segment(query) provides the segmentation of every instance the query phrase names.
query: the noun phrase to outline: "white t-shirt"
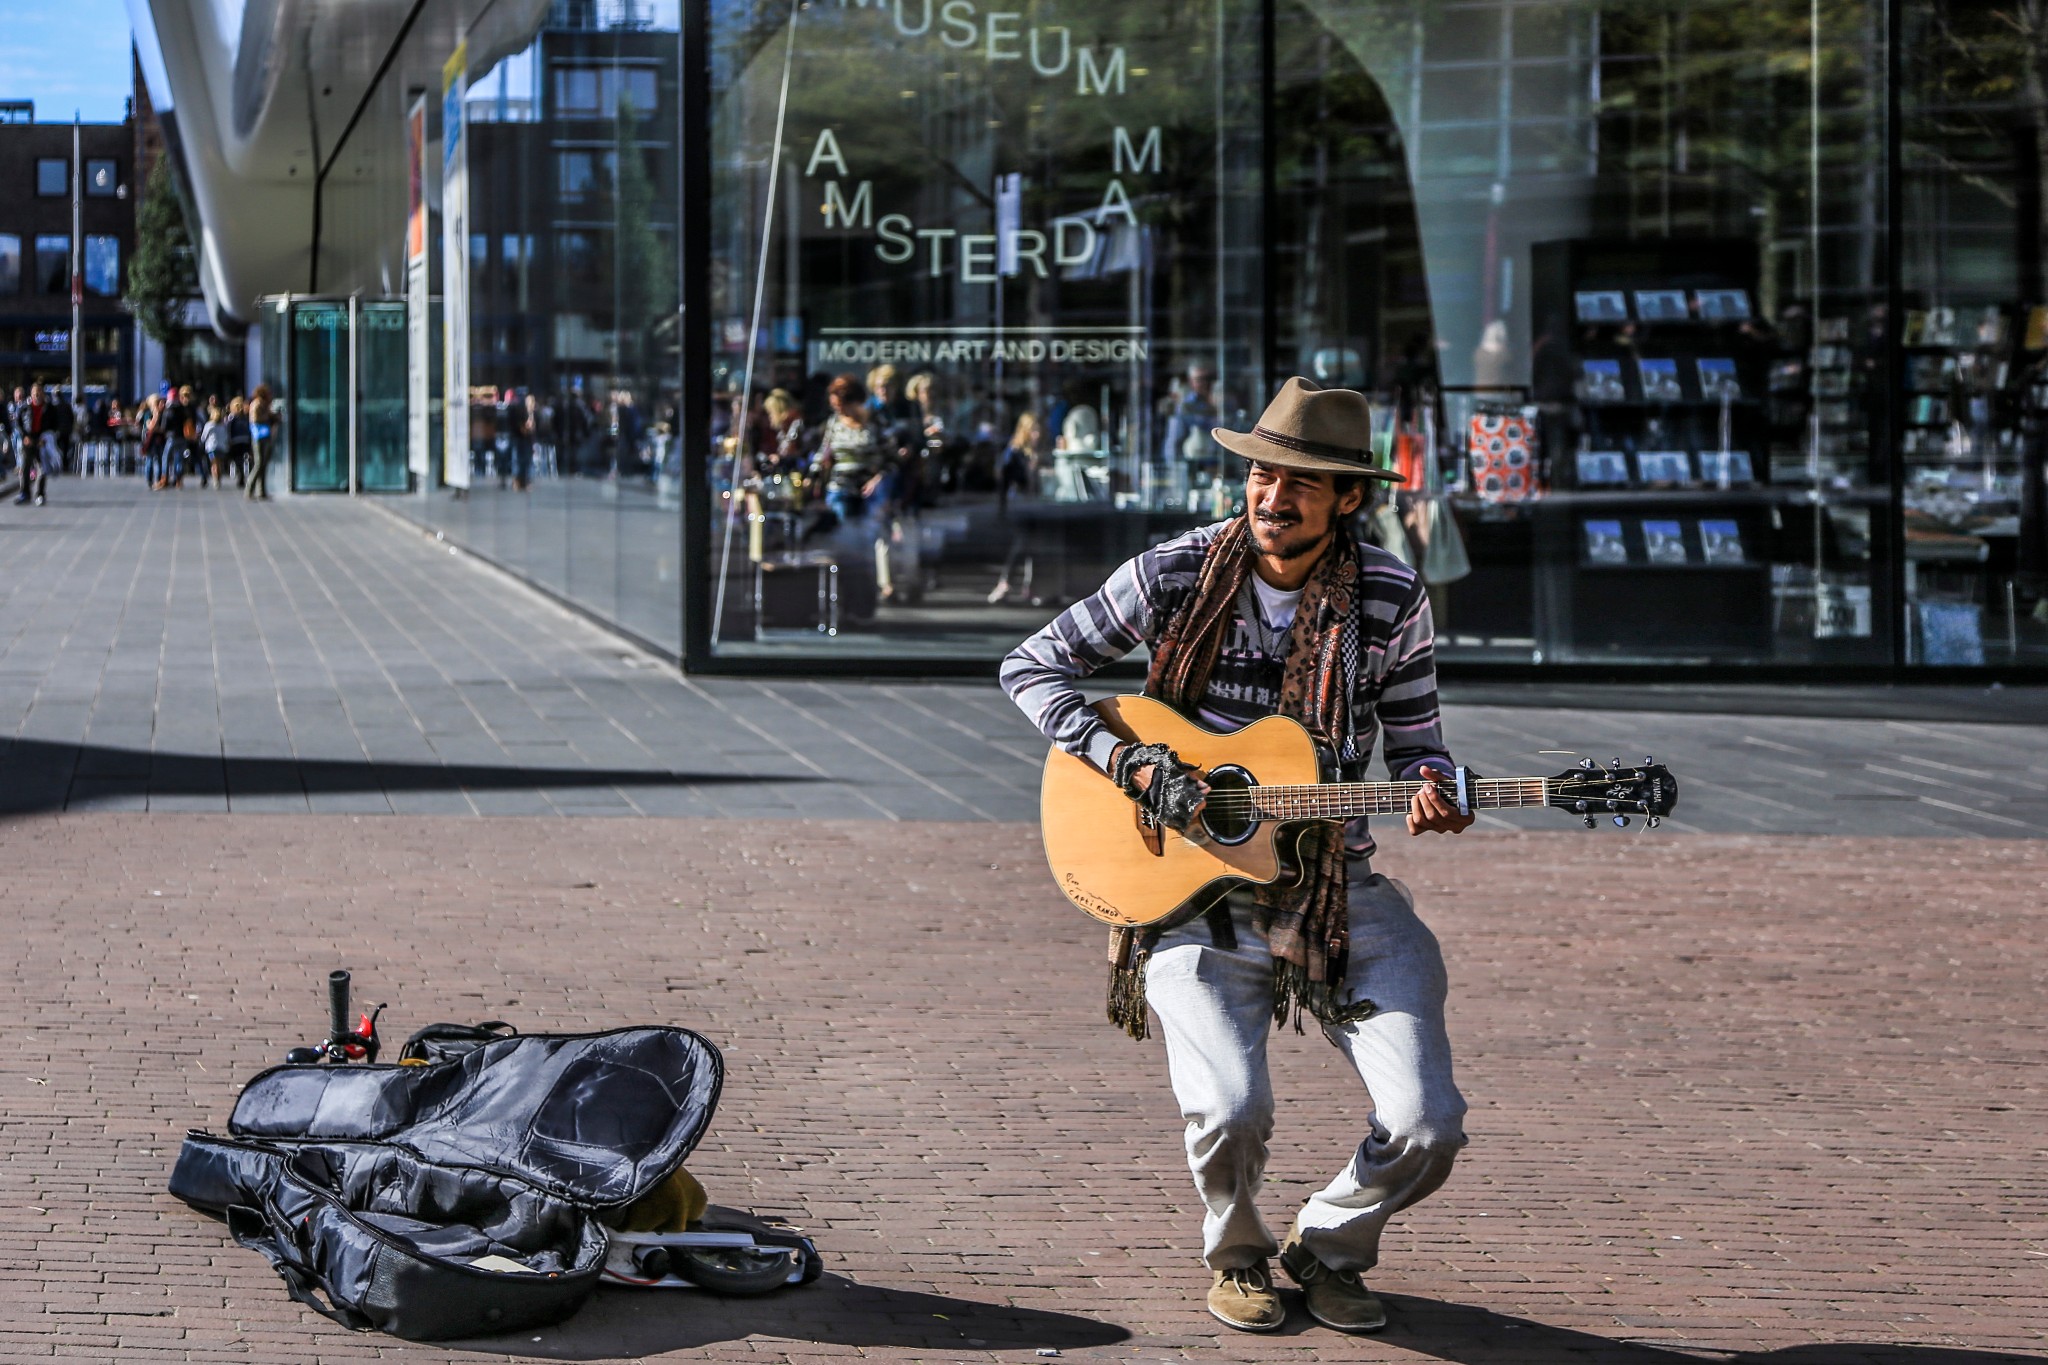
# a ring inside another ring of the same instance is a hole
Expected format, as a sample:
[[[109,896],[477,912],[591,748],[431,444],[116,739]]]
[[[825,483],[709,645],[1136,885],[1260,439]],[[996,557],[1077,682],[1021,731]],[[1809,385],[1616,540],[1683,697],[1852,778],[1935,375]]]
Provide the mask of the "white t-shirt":
[[[1263,623],[1248,622],[1244,617],[1242,597],[1196,713],[1209,728],[1232,731],[1277,712],[1288,643],[1303,590],[1283,591],[1272,587],[1254,573],[1247,576]]]

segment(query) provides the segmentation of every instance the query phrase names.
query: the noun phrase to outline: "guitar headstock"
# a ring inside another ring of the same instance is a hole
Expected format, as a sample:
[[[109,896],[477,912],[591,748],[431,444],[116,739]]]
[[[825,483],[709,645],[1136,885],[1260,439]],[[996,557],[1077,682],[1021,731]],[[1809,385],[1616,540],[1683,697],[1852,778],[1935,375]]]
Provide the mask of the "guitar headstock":
[[[1546,804],[1582,815],[1588,828],[1595,827],[1599,814],[1610,814],[1618,827],[1626,827],[1632,814],[1645,816],[1647,827],[1653,828],[1677,805],[1677,783],[1667,768],[1646,756],[1640,765],[1625,766],[1616,758],[1604,767],[1587,758],[1546,783]]]

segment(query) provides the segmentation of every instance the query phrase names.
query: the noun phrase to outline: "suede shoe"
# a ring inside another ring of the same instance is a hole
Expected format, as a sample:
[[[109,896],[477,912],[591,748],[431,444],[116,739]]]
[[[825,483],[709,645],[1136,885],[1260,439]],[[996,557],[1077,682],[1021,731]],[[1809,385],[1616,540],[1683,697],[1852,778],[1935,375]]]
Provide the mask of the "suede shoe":
[[[1284,1325],[1287,1309],[1274,1288],[1270,1270],[1263,1260],[1253,1266],[1215,1271],[1213,1286],[1207,1295],[1207,1305],[1213,1316],[1234,1329],[1250,1332],[1271,1332]]]
[[[1332,1269],[1309,1252],[1296,1235],[1292,1233],[1280,1251],[1281,1265],[1303,1290],[1305,1305],[1314,1320],[1336,1331],[1353,1334],[1365,1334],[1378,1331],[1386,1325],[1386,1314],[1381,1301],[1366,1288],[1359,1272]]]

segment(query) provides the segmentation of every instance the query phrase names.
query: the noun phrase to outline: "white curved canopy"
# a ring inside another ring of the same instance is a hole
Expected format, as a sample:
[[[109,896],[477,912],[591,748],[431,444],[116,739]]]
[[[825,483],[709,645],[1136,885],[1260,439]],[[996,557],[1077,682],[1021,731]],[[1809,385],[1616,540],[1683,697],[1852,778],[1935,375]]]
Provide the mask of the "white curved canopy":
[[[217,327],[229,330],[252,319],[259,295],[287,292],[387,292],[394,288],[391,264],[401,247],[407,171],[403,119],[413,91],[439,96],[443,64],[466,36],[473,73],[526,44],[545,11],[544,0],[128,0],[146,78],[195,210],[202,285]],[[438,99],[430,99],[430,135],[438,137]]]

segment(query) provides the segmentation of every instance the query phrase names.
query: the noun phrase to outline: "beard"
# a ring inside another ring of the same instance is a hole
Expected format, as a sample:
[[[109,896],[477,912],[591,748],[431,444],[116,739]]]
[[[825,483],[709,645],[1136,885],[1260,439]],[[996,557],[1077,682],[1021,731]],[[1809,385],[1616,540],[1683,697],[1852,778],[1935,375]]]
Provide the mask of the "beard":
[[[1308,531],[1300,518],[1267,520],[1256,513],[1248,513],[1251,535],[1260,553],[1284,561],[1294,561],[1320,551],[1328,536],[1328,527]]]

